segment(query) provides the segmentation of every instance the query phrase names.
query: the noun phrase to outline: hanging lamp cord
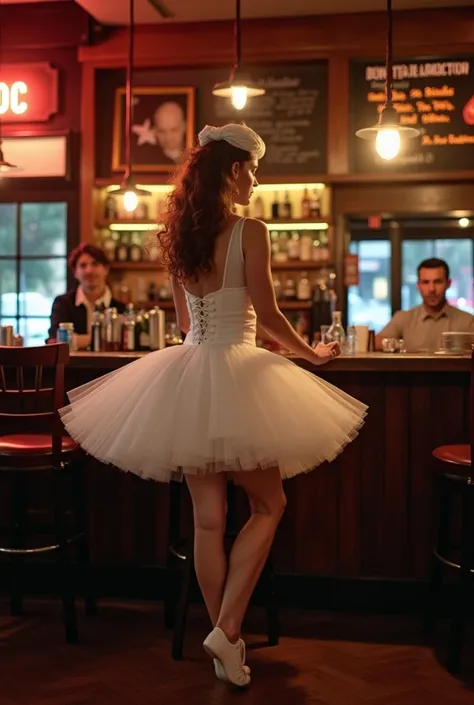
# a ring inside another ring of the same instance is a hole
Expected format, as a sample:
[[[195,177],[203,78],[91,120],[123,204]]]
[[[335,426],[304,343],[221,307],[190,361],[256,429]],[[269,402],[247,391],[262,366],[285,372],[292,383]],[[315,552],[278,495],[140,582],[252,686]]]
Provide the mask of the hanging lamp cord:
[[[133,64],[134,42],[134,30],[135,26],[134,19],[134,0],[130,0],[129,9],[129,42],[127,68],[126,97],[126,155],[127,173],[130,177],[132,166],[131,150],[132,132],[133,106],[133,84],[132,80]]]
[[[393,42],[392,37],[392,0],[387,0],[387,35],[386,58],[386,103],[391,105],[393,96],[393,51],[392,46]]]

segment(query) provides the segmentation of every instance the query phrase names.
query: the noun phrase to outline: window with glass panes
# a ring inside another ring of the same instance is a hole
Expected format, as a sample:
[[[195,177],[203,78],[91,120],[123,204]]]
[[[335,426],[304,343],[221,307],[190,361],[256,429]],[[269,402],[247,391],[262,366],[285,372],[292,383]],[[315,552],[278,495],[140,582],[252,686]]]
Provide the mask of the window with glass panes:
[[[50,316],[53,299],[67,290],[67,216],[68,204],[64,202],[0,202],[0,324],[5,325],[13,325],[15,333],[19,333],[24,337],[25,345],[40,345],[45,342],[50,324]]]
[[[369,230],[364,220],[350,222],[351,240],[348,251],[359,256],[360,281],[358,286],[347,287],[347,321],[349,325],[369,325],[378,333],[398,309],[406,310],[419,305],[422,301],[417,288],[417,269],[422,260],[436,257],[446,261],[450,269],[451,286],[446,293],[447,300],[452,305],[474,315],[474,220],[468,220],[467,227],[461,227],[459,219],[439,217],[435,219],[395,219],[382,223],[380,229]]]

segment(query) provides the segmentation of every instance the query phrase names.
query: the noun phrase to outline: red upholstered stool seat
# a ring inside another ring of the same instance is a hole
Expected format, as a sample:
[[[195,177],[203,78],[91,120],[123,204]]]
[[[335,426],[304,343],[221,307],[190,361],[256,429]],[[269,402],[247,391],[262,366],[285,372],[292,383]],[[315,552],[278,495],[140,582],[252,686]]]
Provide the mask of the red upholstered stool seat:
[[[22,465],[30,466],[35,464],[34,460],[52,455],[52,442],[51,435],[47,434],[10,434],[8,435],[0,436],[0,459],[12,461],[16,460],[15,467],[19,464]],[[81,451],[80,446],[70,436],[62,436],[62,454],[67,456],[68,461],[72,460],[74,455],[79,455]]]
[[[433,457],[440,461],[451,464],[466,467],[470,467],[472,462],[471,457],[471,448],[469,444],[457,444],[455,445],[449,445],[437,447],[433,452]]]

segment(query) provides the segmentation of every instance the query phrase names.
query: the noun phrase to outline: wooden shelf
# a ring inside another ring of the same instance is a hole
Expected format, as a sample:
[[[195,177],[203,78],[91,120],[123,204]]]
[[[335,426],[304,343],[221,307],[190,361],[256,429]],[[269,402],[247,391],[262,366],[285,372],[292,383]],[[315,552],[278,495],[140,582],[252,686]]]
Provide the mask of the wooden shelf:
[[[307,310],[311,308],[311,301],[306,300],[304,301],[289,301],[279,300],[278,305],[281,310]],[[151,301],[137,302],[134,304],[136,309],[144,308],[148,309],[154,307],[152,306],[157,305],[164,310],[174,310],[174,302],[171,300],[164,300],[156,302],[149,302]]]
[[[130,262],[128,261],[122,262],[112,261],[109,266],[111,270],[130,270],[128,271],[146,270],[150,271],[157,270],[164,270],[163,266],[159,262],[149,261]]]
[[[282,310],[306,310],[311,308],[311,301],[305,300],[301,301],[297,300],[295,301],[291,301],[277,300],[278,307]]]
[[[105,219],[101,219],[96,222],[97,228],[107,228],[113,225],[129,226],[132,232],[134,225],[144,225],[157,226],[157,220],[148,219],[142,220],[144,219],[115,219],[109,220]]]
[[[157,302],[153,302],[146,300],[148,301],[134,302],[135,309],[139,309],[143,308],[148,310],[156,306],[164,310],[174,310],[174,300],[161,300]]]
[[[293,260],[289,260],[284,262],[272,262],[271,265],[272,270],[298,270],[305,271],[316,270],[333,266],[332,262],[326,261],[322,262],[309,260],[310,261]],[[124,270],[133,271],[164,271],[163,266],[158,262],[149,261],[131,262],[128,261],[122,262],[111,261],[109,266],[112,271]]]
[[[331,262],[327,261],[316,261],[308,260],[310,261],[294,260],[288,260],[284,262],[279,262],[272,261],[271,266],[272,270],[300,270],[304,271],[315,270],[334,266]]]
[[[262,186],[271,186],[276,188],[283,185],[288,184],[300,186],[302,191],[309,184],[318,183],[328,187],[332,181],[336,180],[338,175],[324,174],[314,174],[306,178],[297,174],[279,175],[271,176],[269,175],[263,176],[259,183]],[[140,185],[155,186],[170,186],[170,175],[166,173],[142,173],[137,175],[134,170],[135,181]],[[123,173],[117,173],[116,175],[105,177],[95,177],[94,184],[96,188],[103,188],[109,186],[115,186],[118,188],[123,178]]]
[[[281,218],[277,219],[263,219],[265,223],[269,226],[276,225],[287,225],[291,227],[303,224],[325,224],[330,225],[330,220],[327,218],[296,218],[290,219]]]
[[[304,218],[286,219],[282,218],[280,219],[268,219],[263,221],[270,227],[276,225],[287,225],[290,229],[302,224],[331,224],[330,219],[326,218]],[[152,219],[138,220],[140,219],[115,219],[111,220],[105,219],[99,219],[96,223],[96,227],[102,229],[110,227],[112,225],[129,226],[132,231],[134,225],[144,225],[157,226],[157,221]]]

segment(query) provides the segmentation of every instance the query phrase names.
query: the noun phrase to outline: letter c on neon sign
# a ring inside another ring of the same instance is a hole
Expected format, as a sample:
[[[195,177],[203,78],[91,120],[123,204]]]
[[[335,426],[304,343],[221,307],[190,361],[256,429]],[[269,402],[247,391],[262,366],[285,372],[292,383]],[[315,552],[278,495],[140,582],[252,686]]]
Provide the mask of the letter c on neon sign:
[[[8,110],[17,115],[22,115],[28,110],[28,103],[25,101],[20,99],[20,96],[26,94],[28,90],[27,85],[22,81],[16,81],[10,87],[4,82],[0,82],[0,116],[8,112]]]

